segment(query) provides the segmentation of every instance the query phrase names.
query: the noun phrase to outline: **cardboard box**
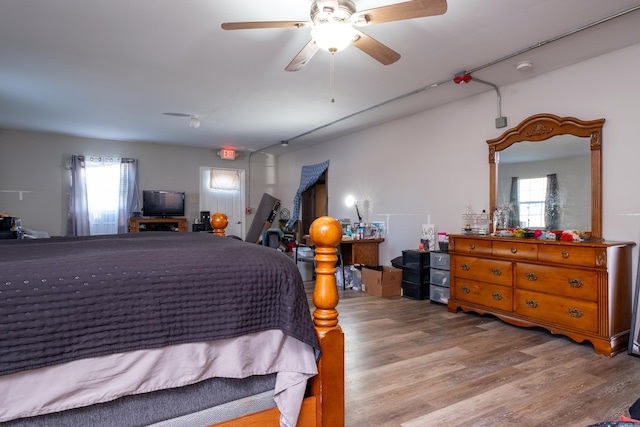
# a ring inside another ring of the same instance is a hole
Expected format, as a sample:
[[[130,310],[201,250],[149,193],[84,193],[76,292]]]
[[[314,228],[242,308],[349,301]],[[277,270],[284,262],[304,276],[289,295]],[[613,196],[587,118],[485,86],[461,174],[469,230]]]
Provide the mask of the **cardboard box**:
[[[367,293],[371,295],[384,298],[392,296],[397,296],[401,295],[402,283],[402,269],[389,266],[380,266],[374,267],[370,266],[362,267],[362,282],[365,286]]]

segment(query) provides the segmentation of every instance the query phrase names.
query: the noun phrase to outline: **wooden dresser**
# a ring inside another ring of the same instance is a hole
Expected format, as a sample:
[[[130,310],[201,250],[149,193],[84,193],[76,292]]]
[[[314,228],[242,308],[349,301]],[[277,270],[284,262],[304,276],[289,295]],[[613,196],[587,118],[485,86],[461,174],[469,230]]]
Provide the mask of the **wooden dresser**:
[[[562,334],[578,342],[590,341],[597,353],[610,356],[627,349],[632,309],[631,251],[634,242],[565,242],[479,236],[451,235],[449,241],[451,285],[448,310],[455,313],[458,309],[493,315],[506,322],[520,326],[536,326],[544,328],[555,334]]]

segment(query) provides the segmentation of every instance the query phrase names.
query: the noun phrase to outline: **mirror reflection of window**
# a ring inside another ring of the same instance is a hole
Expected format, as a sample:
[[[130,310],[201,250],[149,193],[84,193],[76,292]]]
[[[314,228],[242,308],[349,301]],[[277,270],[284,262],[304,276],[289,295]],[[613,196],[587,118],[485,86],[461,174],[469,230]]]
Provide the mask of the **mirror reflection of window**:
[[[527,228],[545,228],[545,202],[547,186],[547,177],[539,177],[541,178],[519,179],[518,186],[519,217],[520,227]]]

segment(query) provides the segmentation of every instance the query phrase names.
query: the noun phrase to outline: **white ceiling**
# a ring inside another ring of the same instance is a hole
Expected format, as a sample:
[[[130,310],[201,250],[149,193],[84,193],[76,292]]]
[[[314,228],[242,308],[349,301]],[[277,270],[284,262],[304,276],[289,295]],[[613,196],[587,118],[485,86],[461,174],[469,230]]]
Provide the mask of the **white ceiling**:
[[[54,132],[94,138],[179,144],[201,147],[267,151],[276,154],[319,143],[388,120],[410,114],[493,89],[476,81],[461,87],[451,81],[457,72],[470,70],[474,78],[501,86],[640,42],[640,9],[609,20],[605,19],[640,5],[637,0],[450,0],[445,15],[373,25],[360,30],[402,54],[401,60],[385,67],[353,46],[335,55],[333,92],[330,86],[330,54],[320,50],[300,72],[286,72],[284,68],[310,39],[309,29],[265,29],[222,31],[221,22],[309,20],[310,0],[51,0],[0,0],[0,128]],[[394,0],[355,0],[359,11],[389,4]],[[162,115],[167,112],[200,115],[201,127],[189,129],[189,118]],[[526,72],[516,71],[516,63],[530,59],[534,68]],[[287,148],[280,147],[280,140],[291,140]],[[604,19],[605,23],[589,25]]]

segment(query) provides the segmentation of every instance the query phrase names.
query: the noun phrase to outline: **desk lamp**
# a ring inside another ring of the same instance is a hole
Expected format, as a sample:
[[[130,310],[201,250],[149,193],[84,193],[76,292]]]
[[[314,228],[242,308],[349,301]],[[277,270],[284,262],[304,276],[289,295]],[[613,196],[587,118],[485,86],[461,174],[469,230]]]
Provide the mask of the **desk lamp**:
[[[358,218],[358,223],[362,223],[362,217],[360,213],[358,208],[357,201],[352,195],[348,195],[345,200],[345,204],[350,207],[351,206],[355,206]]]

